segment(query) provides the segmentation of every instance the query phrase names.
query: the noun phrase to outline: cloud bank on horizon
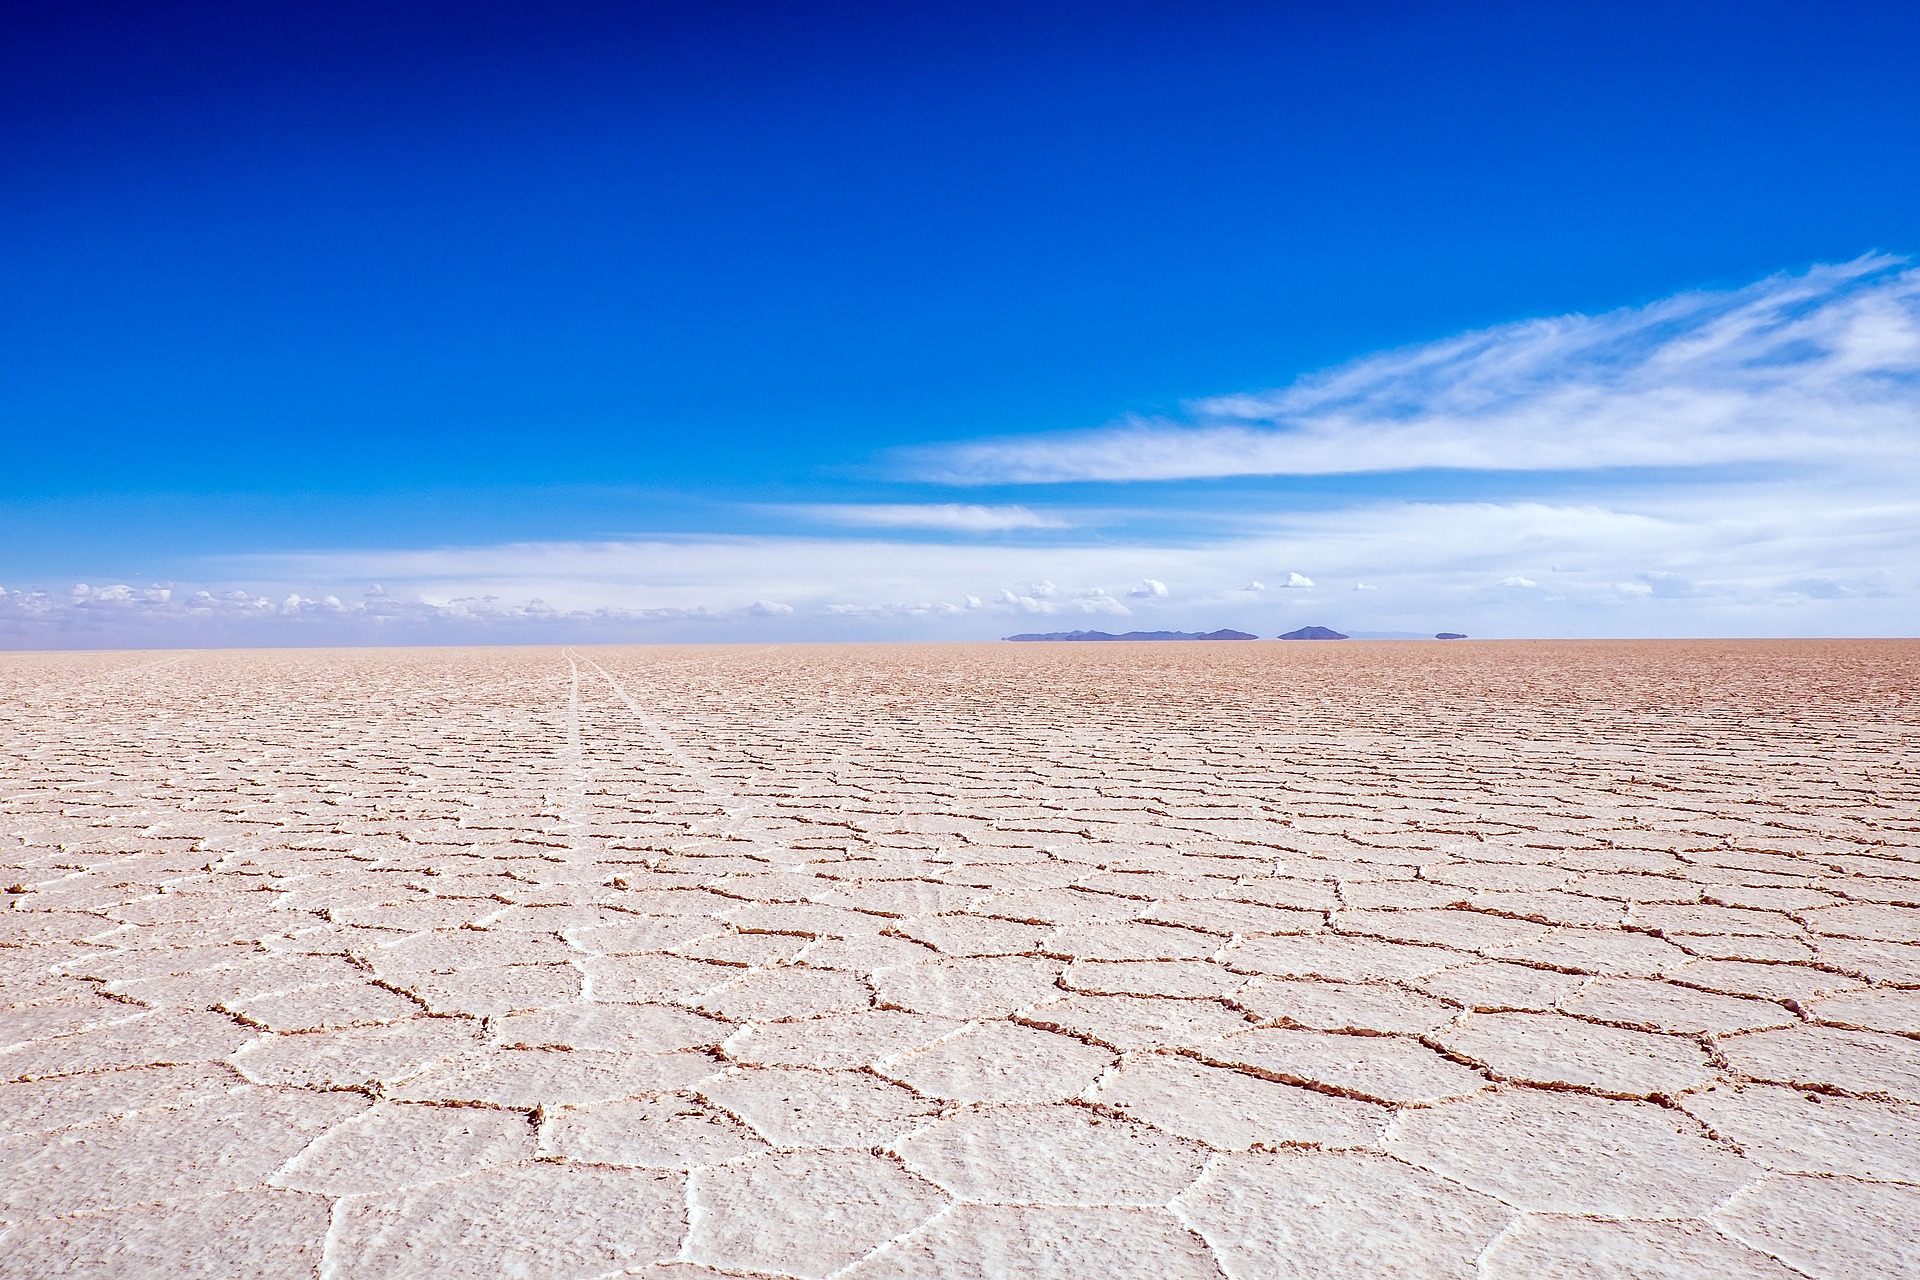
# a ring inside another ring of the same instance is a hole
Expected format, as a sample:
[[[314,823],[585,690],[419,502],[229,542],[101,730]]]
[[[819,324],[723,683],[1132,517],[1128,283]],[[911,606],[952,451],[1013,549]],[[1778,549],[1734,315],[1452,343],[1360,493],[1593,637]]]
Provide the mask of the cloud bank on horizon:
[[[1198,399],[1177,419],[1135,419],[1088,431],[973,440],[893,454],[900,482],[876,501],[759,505],[792,520],[789,530],[211,557],[196,584],[10,585],[0,595],[0,641],[13,647],[114,644],[989,638],[1035,615],[1137,617],[1144,628],[1279,630],[1320,622],[1348,631],[1530,635],[1913,634],[1920,616],[1920,272],[1901,259],[1876,256],[1612,312],[1526,321],[1373,355],[1275,389]],[[1196,480],[1357,476],[1306,501],[1298,490],[1196,494]],[[1388,479],[1439,470],[1480,481],[1486,496],[1410,498]],[[953,502],[952,490],[989,486],[1055,496],[1054,502]]]

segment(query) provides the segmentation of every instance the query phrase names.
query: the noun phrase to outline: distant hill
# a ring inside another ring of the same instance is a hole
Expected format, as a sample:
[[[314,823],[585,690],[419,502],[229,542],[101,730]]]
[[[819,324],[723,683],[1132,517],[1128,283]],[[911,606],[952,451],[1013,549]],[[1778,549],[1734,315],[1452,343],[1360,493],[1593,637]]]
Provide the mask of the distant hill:
[[[1306,626],[1280,636],[1284,640],[1342,640],[1350,638],[1346,635],[1322,626]]]
[[[1010,641],[1198,641],[1253,640],[1258,636],[1236,630],[1222,629],[1207,633],[1193,633],[1170,631],[1135,631],[1117,635],[1098,631],[1079,630],[1067,632],[1018,634],[1004,638]]]
[[[1434,638],[1440,640],[1452,640],[1468,638],[1464,633],[1444,632],[1436,634]]]

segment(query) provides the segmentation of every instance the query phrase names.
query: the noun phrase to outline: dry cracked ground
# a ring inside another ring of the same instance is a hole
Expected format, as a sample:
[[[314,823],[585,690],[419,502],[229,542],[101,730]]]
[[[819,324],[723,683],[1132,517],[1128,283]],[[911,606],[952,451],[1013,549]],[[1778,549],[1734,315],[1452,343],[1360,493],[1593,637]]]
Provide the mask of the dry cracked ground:
[[[792,647],[28,655],[0,659],[0,982],[0,1276],[1311,1277],[1883,1277],[1920,1275],[1920,643],[1457,644]]]

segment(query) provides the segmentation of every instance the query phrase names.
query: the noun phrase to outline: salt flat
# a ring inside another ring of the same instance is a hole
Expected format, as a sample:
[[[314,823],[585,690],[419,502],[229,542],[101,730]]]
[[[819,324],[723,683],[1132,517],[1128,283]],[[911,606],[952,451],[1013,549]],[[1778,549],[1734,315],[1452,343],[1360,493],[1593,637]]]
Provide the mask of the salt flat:
[[[0,658],[0,982],[0,1276],[793,1276],[1835,1277],[1920,1276],[1920,642],[1264,644],[627,648],[16,655]]]

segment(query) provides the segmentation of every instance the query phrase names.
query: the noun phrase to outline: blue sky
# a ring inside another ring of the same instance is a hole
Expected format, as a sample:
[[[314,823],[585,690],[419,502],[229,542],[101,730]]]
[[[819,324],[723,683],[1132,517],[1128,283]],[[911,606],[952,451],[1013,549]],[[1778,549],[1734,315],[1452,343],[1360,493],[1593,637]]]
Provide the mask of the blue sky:
[[[704,5],[9,6],[0,58],[0,645],[965,638],[1078,626],[1555,635],[1914,634],[1920,617],[1920,195],[1920,19],[1905,5]]]

